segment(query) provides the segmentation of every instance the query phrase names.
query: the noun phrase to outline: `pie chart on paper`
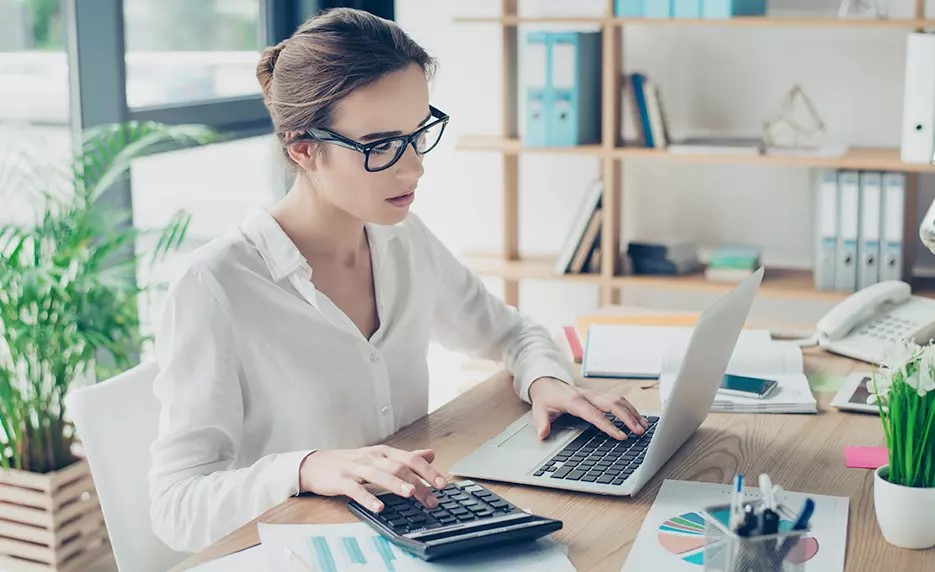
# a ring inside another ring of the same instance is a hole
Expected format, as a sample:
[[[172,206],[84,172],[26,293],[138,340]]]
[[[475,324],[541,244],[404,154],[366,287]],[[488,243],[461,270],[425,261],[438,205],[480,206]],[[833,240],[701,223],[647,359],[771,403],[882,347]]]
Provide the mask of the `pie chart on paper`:
[[[704,564],[705,524],[705,517],[696,511],[675,516],[660,524],[658,528],[658,540],[661,547],[668,552],[688,563],[700,566]],[[817,555],[819,546],[817,540],[812,537],[803,537],[789,555],[787,559],[791,563],[796,565],[805,563]],[[787,521],[782,521],[779,526],[784,530],[791,528],[791,523]]]
[[[703,563],[705,538],[704,534],[705,528],[705,519],[699,512],[689,512],[670,518],[660,525],[658,531],[658,540],[663,549],[689,563],[701,566]]]

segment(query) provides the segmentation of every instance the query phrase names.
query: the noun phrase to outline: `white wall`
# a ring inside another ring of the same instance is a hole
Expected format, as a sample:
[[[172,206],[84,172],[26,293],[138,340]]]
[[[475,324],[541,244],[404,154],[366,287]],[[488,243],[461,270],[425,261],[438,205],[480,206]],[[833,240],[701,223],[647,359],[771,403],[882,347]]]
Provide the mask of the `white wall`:
[[[786,91],[797,82],[805,88],[828,127],[828,139],[858,146],[899,146],[906,29],[889,29],[668,27],[631,25],[624,30],[624,70],[647,72],[660,86],[674,137],[699,131],[759,135],[762,122],[776,113]],[[487,24],[454,24],[455,15],[496,15],[500,1],[397,0],[397,22],[441,62],[432,90],[432,102],[453,116],[444,143],[427,158],[426,171],[415,208],[453,251],[497,249],[501,241],[500,160],[496,153],[454,151],[455,142],[463,134],[499,134],[501,106],[501,47],[499,26]],[[673,233],[695,237],[704,249],[723,241],[751,241],[763,245],[766,265],[810,268],[812,256],[811,171],[805,168],[684,164],[672,161],[630,159],[624,165],[623,240],[642,235]],[[521,158],[521,247],[524,252],[554,252],[559,249],[571,216],[589,180],[599,175],[596,158],[542,155]],[[523,308],[544,321],[557,323],[596,303],[596,291],[592,287],[527,282],[522,288]],[[772,12],[810,9],[819,14],[833,14],[838,0],[769,0]],[[707,302],[703,296],[667,294],[661,300],[625,291],[625,300],[666,305],[700,306]],[[935,177],[921,177],[919,218],[935,195]],[[891,0],[892,17],[911,17],[913,0]],[[801,317],[815,319],[827,304],[792,304]],[[919,245],[919,271],[935,273],[935,258]],[[534,1],[523,0],[520,7],[526,11]]]

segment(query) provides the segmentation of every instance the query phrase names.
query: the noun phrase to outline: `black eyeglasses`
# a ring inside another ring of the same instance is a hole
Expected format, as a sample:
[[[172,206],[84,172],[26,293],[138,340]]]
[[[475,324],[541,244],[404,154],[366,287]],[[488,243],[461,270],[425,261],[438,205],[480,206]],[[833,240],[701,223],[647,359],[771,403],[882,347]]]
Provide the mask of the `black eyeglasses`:
[[[369,172],[376,172],[384,170],[394,165],[403,155],[408,145],[412,145],[415,152],[421,156],[432,150],[439,142],[450,117],[433,106],[429,106],[430,116],[434,120],[408,135],[403,135],[382,139],[368,143],[361,143],[324,128],[309,128],[304,135],[294,138],[291,142],[307,139],[329,143],[360,152],[365,156],[364,162],[365,170]]]

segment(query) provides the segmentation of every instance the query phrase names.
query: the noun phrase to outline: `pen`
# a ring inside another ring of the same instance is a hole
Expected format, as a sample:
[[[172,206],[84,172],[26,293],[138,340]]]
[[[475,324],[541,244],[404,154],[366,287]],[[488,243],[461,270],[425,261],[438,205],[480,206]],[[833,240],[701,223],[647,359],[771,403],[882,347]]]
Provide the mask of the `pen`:
[[[765,506],[767,508],[775,510],[773,495],[773,487],[772,482],[768,474],[764,473],[759,476],[759,485]]]
[[[777,505],[774,493],[774,487],[768,474],[760,474],[759,483],[764,502],[764,507],[760,517],[760,522],[757,533],[761,535],[770,535],[778,532],[779,516],[777,512]]]
[[[742,505],[742,495],[743,475],[738,473],[735,477],[733,494],[731,498],[729,520],[728,525],[735,532],[740,524]]]
[[[299,572],[314,572],[316,571],[307,564],[293,551],[288,547],[284,549],[286,553],[288,558],[293,564],[293,566],[298,568]]]
[[[796,531],[806,530],[809,521],[814,511],[815,503],[811,498],[807,498],[804,503],[802,508],[791,530]],[[782,562],[788,554],[801,538],[797,537],[789,537],[783,542],[777,554],[777,561]]]

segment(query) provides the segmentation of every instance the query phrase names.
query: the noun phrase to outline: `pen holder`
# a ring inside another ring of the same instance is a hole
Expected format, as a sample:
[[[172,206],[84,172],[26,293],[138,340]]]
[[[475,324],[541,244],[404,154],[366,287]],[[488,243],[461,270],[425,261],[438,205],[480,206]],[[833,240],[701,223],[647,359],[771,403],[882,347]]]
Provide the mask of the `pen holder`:
[[[781,504],[777,508],[780,518],[780,533],[769,535],[742,537],[731,530],[728,524],[729,505],[720,505],[704,509],[705,521],[704,570],[723,572],[802,572],[804,568],[804,559],[796,546],[809,529],[796,531],[789,530],[795,517]],[[757,512],[762,509],[762,502],[750,502]]]

